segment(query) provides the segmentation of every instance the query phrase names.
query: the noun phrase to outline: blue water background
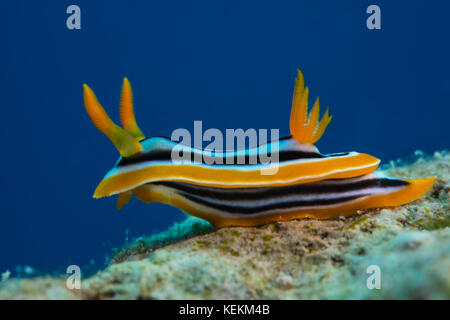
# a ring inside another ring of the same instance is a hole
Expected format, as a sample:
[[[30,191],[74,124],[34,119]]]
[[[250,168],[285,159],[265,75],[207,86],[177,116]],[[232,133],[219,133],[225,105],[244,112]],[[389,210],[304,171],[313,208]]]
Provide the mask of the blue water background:
[[[450,86],[449,1],[442,1],[166,1],[11,1],[2,3],[0,20],[1,50],[0,90],[1,94],[1,175],[0,272],[28,264],[39,271],[62,270],[69,264],[88,265],[93,258],[95,266],[102,266],[106,254],[129,239],[161,230],[185,217],[178,209],[159,204],[146,205],[134,199],[121,212],[115,210],[116,198],[96,200],[91,197],[97,184],[118,158],[118,153],[110,142],[92,124],[83,107],[81,83],[89,83],[113,119],[118,121],[118,104],[122,79],[126,75],[133,85],[138,123],[147,135],[170,135],[175,128],[193,129],[193,120],[203,120],[203,128],[279,128],[282,136],[287,135],[293,85],[297,66],[304,71],[312,99],[319,95],[323,108],[329,106],[334,118],[318,147],[325,153],[355,150],[372,154],[385,161],[409,155],[418,149],[429,153],[449,147]],[[66,28],[66,7],[71,4],[80,5],[82,14],[82,30],[71,31]],[[371,31],[366,28],[366,7],[374,3],[381,7],[382,29]]]

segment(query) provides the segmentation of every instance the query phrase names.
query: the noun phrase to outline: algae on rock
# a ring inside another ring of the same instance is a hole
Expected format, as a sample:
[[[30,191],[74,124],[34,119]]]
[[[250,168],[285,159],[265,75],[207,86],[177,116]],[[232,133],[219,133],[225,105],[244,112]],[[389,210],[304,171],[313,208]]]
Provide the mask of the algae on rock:
[[[433,299],[450,299],[450,211],[449,207],[450,185],[450,153],[441,152],[427,158],[420,155],[408,164],[397,160],[380,169],[391,175],[418,178],[436,175],[437,179],[431,191],[425,196],[410,204],[396,208],[365,210],[351,216],[319,221],[310,219],[274,223],[257,227],[239,227],[215,229],[206,222],[192,217],[163,233],[146,238],[141,238],[114,253],[107,268],[82,282],[82,289],[78,291],[65,291],[64,282],[59,278],[10,279],[0,284],[0,299],[17,298],[143,299]],[[368,269],[372,265],[379,266],[381,273],[381,289],[371,289],[367,287]]]

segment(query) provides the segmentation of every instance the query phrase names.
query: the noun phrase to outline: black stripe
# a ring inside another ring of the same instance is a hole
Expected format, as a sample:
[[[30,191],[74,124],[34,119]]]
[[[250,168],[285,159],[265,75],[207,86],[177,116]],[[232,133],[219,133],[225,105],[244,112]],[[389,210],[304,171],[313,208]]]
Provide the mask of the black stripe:
[[[172,150],[155,150],[141,154],[137,154],[130,157],[122,157],[120,161],[117,163],[117,167],[121,167],[145,162],[156,161],[172,161]],[[236,156],[230,157],[220,157],[222,158],[211,156],[211,157],[203,155],[201,161],[196,161],[193,157],[193,153],[189,154],[189,160],[194,163],[228,165],[226,163],[231,161],[230,165],[262,165],[260,157],[251,158],[247,154],[244,158]],[[284,151],[279,151],[279,157],[278,161],[281,162],[304,159],[345,156],[349,154],[348,152],[336,153],[325,155],[323,155],[319,152],[312,152],[292,150],[286,150]],[[178,141],[172,141],[170,138],[163,136],[144,138],[141,142],[154,138],[161,138],[167,140],[168,143],[173,142],[178,143]],[[292,139],[292,136],[287,136],[277,140],[280,141]],[[217,161],[213,162],[214,159],[221,159],[221,162],[217,163]],[[271,153],[269,151],[266,157],[271,157]],[[203,149],[198,151],[203,153]],[[183,157],[182,152],[179,157]],[[238,162],[238,157],[240,161]]]
[[[251,214],[260,213],[271,210],[310,206],[319,206],[335,204],[349,201],[364,197],[369,194],[364,194],[355,196],[351,196],[327,199],[315,200],[301,200],[286,202],[282,202],[266,205],[258,206],[246,207],[231,205],[222,204],[211,201],[206,200],[200,197],[191,195],[190,194],[182,193],[183,196],[192,201],[202,204],[211,208],[217,209],[223,211],[236,214]]]
[[[409,183],[405,180],[385,178],[376,178],[372,179],[340,184],[331,183],[327,185],[327,182],[343,181],[351,179],[333,179],[310,183],[278,187],[222,188],[201,186],[179,182],[171,182],[167,181],[155,182],[151,184],[169,187],[190,195],[201,197],[214,199],[235,201],[244,200],[261,200],[265,199],[291,195],[304,195],[315,194],[320,195],[328,193],[341,193],[354,191],[377,187],[381,188],[407,186]]]
[[[155,150],[148,152],[134,155],[130,157],[122,158],[117,164],[118,167],[152,161],[172,161],[172,151],[168,145],[168,149]],[[228,165],[227,161],[234,165],[258,165],[263,164],[258,156],[254,157],[247,155],[243,157],[235,155],[232,157],[214,157],[216,156],[207,157],[204,155],[202,150],[196,149],[203,154],[201,162],[203,164],[211,164]],[[310,151],[287,150],[279,151],[279,157],[278,161],[282,162],[301,159],[306,159],[343,156],[348,155],[348,153],[338,153],[326,155],[323,155],[318,152]],[[188,152],[191,154],[184,156],[189,159],[194,163],[200,163],[200,161],[196,161],[192,152]],[[292,138],[290,135],[279,139],[278,141],[288,140]],[[168,138],[164,137],[158,137],[166,140],[167,143],[173,142],[177,143],[177,141],[172,141]],[[182,153],[179,154],[180,158],[184,158]],[[269,151],[267,157],[271,157],[271,153]],[[152,138],[148,138],[141,141],[142,142]],[[220,160],[219,163],[216,161],[211,160]]]
[[[211,157],[203,155],[201,161],[195,161],[193,154],[191,151],[189,157],[180,153],[180,158],[185,159],[185,157],[189,159],[194,163],[200,163],[204,164],[209,163],[222,165],[226,165],[230,160],[233,165],[254,165],[263,164],[259,156],[250,157],[249,155],[245,155],[245,157],[235,155],[232,157]],[[172,151],[166,150],[156,150],[151,152],[140,154],[125,158],[122,158],[117,165],[118,167],[152,161],[172,161]],[[312,152],[292,151],[279,151],[279,162],[310,158],[324,158],[325,156],[319,153]],[[221,163],[213,162],[214,159],[221,159]],[[347,152],[342,154],[338,154],[337,156],[343,156],[348,154]],[[271,153],[269,151],[267,157],[271,157]]]

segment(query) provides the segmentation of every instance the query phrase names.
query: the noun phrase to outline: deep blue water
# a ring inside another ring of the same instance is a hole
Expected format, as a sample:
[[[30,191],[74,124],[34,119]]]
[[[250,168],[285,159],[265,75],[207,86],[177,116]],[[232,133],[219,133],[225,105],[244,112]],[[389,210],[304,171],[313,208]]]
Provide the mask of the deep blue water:
[[[323,108],[329,105],[334,118],[318,147],[325,153],[355,150],[372,154],[385,161],[409,155],[418,149],[429,152],[449,147],[450,87],[449,1],[296,1],[279,3],[272,1],[237,2],[223,1],[136,1],[12,1],[2,4],[0,22],[1,44],[1,177],[0,272],[22,265],[30,265],[39,271],[62,270],[69,264],[87,265],[92,258],[99,267],[111,248],[123,244],[127,235],[131,238],[161,230],[185,217],[178,209],[158,204],[145,205],[134,199],[120,212],[115,210],[116,198],[96,200],[91,197],[96,185],[117,159],[118,153],[110,142],[92,124],[83,107],[81,84],[85,82],[91,86],[112,118],[118,122],[118,104],[122,79],[126,75],[133,85],[138,123],[147,135],[170,135],[175,128],[193,129],[193,120],[203,120],[204,128],[279,128],[282,136],[289,134],[289,118],[293,82],[298,66],[304,71],[311,92],[310,101],[319,94]],[[66,25],[66,7],[75,3],[81,7],[81,30],[67,30]],[[372,3],[381,7],[381,30],[367,30],[365,9]]]

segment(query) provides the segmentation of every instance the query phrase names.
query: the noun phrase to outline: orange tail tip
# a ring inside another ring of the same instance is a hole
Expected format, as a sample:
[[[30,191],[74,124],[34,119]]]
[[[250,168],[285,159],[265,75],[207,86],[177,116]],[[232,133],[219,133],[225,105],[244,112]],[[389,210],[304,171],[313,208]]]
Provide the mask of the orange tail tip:
[[[305,80],[302,72],[298,69],[298,76],[296,79],[295,83],[290,122],[290,131],[292,136],[301,143],[306,144],[313,144],[319,140],[333,117],[329,115],[328,107],[320,122],[319,120],[320,108],[319,99],[318,97],[313,107],[308,114],[308,98],[309,90],[307,86],[305,89]]]
[[[390,193],[377,196],[368,199],[365,203],[362,209],[374,208],[379,207],[393,207],[398,206],[409,203],[421,197],[427,193],[433,185],[436,177],[427,177],[429,178],[417,179],[403,179],[409,183],[409,185],[395,192]]]
[[[408,191],[408,197],[405,196],[403,200],[405,200],[406,201],[402,203],[407,203],[415,200],[425,195],[432,187],[436,179],[436,176],[426,178],[418,179],[404,179],[411,184],[407,187]]]

